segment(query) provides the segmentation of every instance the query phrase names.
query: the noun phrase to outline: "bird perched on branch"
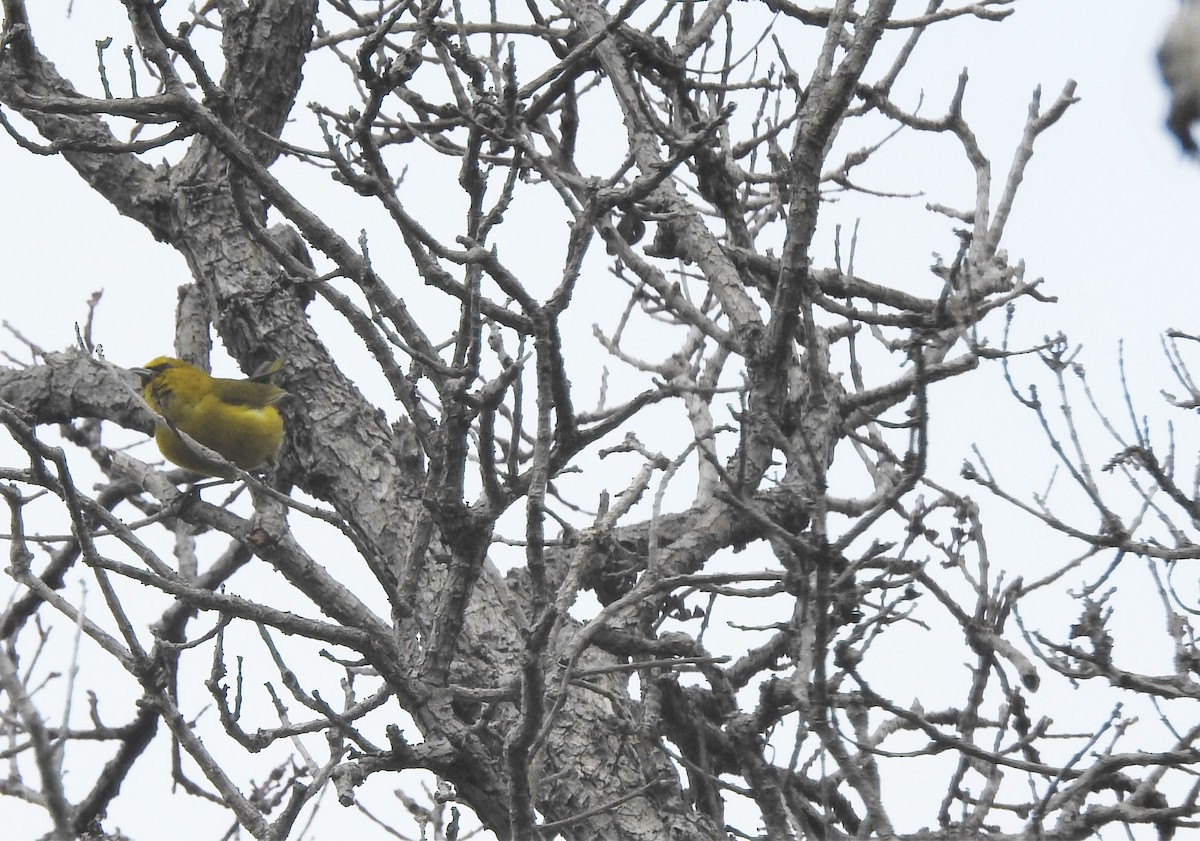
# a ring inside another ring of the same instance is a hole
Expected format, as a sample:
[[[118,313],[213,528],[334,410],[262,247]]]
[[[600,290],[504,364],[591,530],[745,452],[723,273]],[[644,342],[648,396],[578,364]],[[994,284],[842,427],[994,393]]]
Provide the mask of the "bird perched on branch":
[[[164,356],[154,359],[143,368],[130,369],[142,380],[144,400],[161,416],[154,435],[162,455],[178,466],[209,476],[231,478],[236,474],[228,465],[203,456],[179,436],[180,431],[244,470],[256,469],[274,457],[282,444],[284,428],[282,418],[276,405],[287,393],[269,381],[282,366],[282,360],[276,360],[247,379],[214,378],[204,371],[179,359]]]

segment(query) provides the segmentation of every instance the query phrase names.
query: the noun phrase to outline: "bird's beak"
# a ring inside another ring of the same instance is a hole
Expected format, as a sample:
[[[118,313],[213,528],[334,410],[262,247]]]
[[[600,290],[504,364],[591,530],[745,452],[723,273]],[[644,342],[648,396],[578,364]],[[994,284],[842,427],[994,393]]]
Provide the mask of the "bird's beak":
[[[142,384],[145,385],[149,380],[155,376],[155,372],[149,369],[137,367],[127,369],[138,376]]]

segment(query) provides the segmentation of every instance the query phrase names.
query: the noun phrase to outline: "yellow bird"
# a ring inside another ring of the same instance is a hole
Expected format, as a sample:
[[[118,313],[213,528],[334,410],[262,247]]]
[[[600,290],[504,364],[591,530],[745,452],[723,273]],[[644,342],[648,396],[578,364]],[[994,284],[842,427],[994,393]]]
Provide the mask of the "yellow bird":
[[[167,421],[159,420],[155,434],[157,445],[164,456],[178,466],[209,476],[232,478],[236,474],[228,466],[202,457],[186,444],[177,433],[181,431],[244,470],[256,469],[274,457],[282,444],[284,428],[281,416],[275,404],[288,393],[269,382],[282,365],[281,359],[247,379],[214,378],[202,370],[176,358],[157,357],[142,368],[132,368],[142,381],[145,401]]]

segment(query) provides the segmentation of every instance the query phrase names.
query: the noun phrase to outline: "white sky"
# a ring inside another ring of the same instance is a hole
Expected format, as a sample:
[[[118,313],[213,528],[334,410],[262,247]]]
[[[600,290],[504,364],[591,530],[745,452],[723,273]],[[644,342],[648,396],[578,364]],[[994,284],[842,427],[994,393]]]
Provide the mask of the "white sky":
[[[1106,0],[1017,0],[1013,17],[999,25],[970,20],[933,28],[906,75],[924,85],[926,117],[940,115],[963,65],[971,69],[965,112],[1002,182],[1035,85],[1043,85],[1043,107],[1050,105],[1068,78],[1077,79],[1079,103],[1038,142],[1004,242],[1009,254],[1027,263],[1027,277],[1046,277],[1045,291],[1060,297],[1058,306],[1024,304],[1017,321],[1027,339],[1062,330],[1087,349],[1083,359],[1102,392],[1113,396],[1118,338],[1125,338],[1132,381],[1143,411],[1166,416],[1155,400],[1158,389],[1173,387],[1157,339],[1170,326],[1195,333],[1194,267],[1189,264],[1200,216],[1200,165],[1184,159],[1162,125],[1167,101],[1152,56],[1175,4],[1169,0],[1136,4]],[[5,198],[0,203],[0,271],[4,289],[0,317],[47,350],[70,346],[90,293],[105,289],[95,329],[109,359],[121,365],[137,365],[171,349],[176,286],[188,280],[182,260],[87,189],[62,160],[33,157],[0,137],[0,170]],[[931,252],[953,253],[942,221],[930,214],[879,212],[878,205],[848,200],[828,209],[823,222],[830,238],[834,222],[848,228],[862,218],[856,267],[860,275],[884,283],[910,277],[913,290],[929,291]],[[986,390],[976,399],[935,395],[935,427],[950,472],[976,439],[1028,488],[1040,487],[1045,453],[1033,439],[1015,453],[1002,445],[1035,432],[1004,394]],[[30,4],[72,47],[62,46],[35,24],[40,43],[67,74],[95,72],[94,40],[113,34],[119,42],[109,53],[116,61],[128,31],[93,25],[87,16],[100,5],[96,0],[75,4],[75,21],[63,23],[66,0],[38,0]],[[914,154],[868,170],[878,186],[899,191],[926,189],[930,201],[962,205],[962,178],[970,174],[959,156]],[[1024,525],[1015,525],[995,540],[1006,551],[1020,551]],[[115,823],[138,835],[139,816],[130,813]],[[0,348],[23,358],[20,345],[5,335]],[[1000,381],[994,372],[979,379],[994,389]],[[1029,472],[1020,472],[1023,453],[1030,453]],[[0,457],[12,451],[7,441],[0,441]],[[214,837],[210,826],[194,837]]]

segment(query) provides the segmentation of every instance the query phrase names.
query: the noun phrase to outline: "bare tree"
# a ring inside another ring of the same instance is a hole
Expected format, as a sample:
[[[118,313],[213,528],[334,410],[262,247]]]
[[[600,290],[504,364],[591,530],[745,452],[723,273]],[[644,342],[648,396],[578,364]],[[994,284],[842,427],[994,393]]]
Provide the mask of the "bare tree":
[[[1077,575],[1084,584],[1076,594],[1078,613],[1064,638],[1030,628],[1021,630],[1036,656],[1048,669],[1078,685],[1114,687],[1149,704],[1170,738],[1157,779],[1194,760],[1200,727],[1191,711],[1170,704],[1200,698],[1194,617],[1200,614],[1200,594],[1179,563],[1200,559],[1200,547],[1192,539],[1200,520],[1200,463],[1189,458],[1186,431],[1179,442],[1172,427],[1160,432],[1136,408],[1138,402],[1121,361],[1123,412],[1114,412],[1094,391],[1078,358],[1081,351],[1060,334],[1040,355],[1054,385],[1054,409],[1045,404],[1036,385],[1017,387],[1014,373],[1007,376],[1015,398],[1037,418],[1053,456],[1047,489],[1028,500],[1010,491],[981,455],[964,466],[963,475],[1077,545],[1072,559],[1036,581],[1015,583],[1014,600],[1060,583],[1066,575]],[[1118,772],[1108,783],[1138,808],[1157,812],[1159,837],[1172,837],[1177,822],[1169,818],[1193,815],[1200,784],[1177,781],[1179,802],[1173,809],[1159,788]],[[1162,347],[1181,394],[1162,393],[1169,405],[1192,415],[1200,404],[1200,391],[1190,371],[1187,351],[1200,337],[1172,329],[1163,339]],[[1134,720],[1118,706],[1096,740],[1131,726]],[[1138,761],[1136,752],[1119,753],[1104,752],[1102,762],[1118,765]],[[1161,632],[1152,635],[1132,633],[1130,616],[1134,625],[1162,622]],[[1148,667],[1155,662],[1170,662],[1170,671],[1154,672]],[[1093,821],[1104,812],[1097,807]]]
[[[1011,14],[1011,0],[942,4],[902,18],[889,0],[802,7],[786,0],[601,4],[592,0],[498,4],[335,0],[224,0],[191,7],[125,0],[131,48],[124,64],[100,43],[97,79],[63,79],[35,41],[23,0],[5,0],[0,89],[4,129],[28,153],[63,156],[88,186],[184,256],[193,278],[179,293],[176,355],[205,365],[215,338],[246,371],[280,356],[288,438],[277,468],[245,481],[252,497],[211,504],[176,473],[112,447],[114,426],[149,433],[155,424],[132,374],[102,358],[85,328],[78,348],[0,369],[0,418],[29,463],[0,468],[17,594],[0,618],[10,773],[0,792],[44,807],[55,839],[103,835],[155,739],[170,740],[177,790],[218,803],[253,838],[295,837],[322,791],[353,807],[363,784],[384,777],[412,792],[419,771],[437,775],[430,813],[405,794],[396,804],[460,838],[458,803],[499,838],[1083,838],[1106,824],[1158,825],[1164,837],[1195,812],[1193,730],[1167,751],[1119,750],[1119,740],[1038,715],[1033,699],[1041,677],[1012,618],[1027,588],[988,556],[977,505],[929,474],[928,388],[1018,352],[985,339],[995,312],[1043,295],[1001,244],[1035,142],[1073,103],[1073,83],[1046,104],[1036,91],[1008,175],[998,179],[963,115],[966,72],[940,118],[893,93],[926,32],[959,18],[985,28]],[[915,295],[894,278],[856,276],[851,241],[830,266],[811,256],[827,197],[879,191],[863,173],[895,133],[956,141],[975,186],[967,195],[910,211],[939,214],[958,253],[933,267],[929,296]],[[72,728],[39,690],[50,672],[69,669],[45,644],[49,628],[71,629],[128,689],[118,724],[92,695],[91,725]],[[897,674],[888,646],[933,628],[954,653],[956,698]],[[899,790],[916,773],[937,789],[936,808],[915,816]],[[391,388],[391,401],[370,400],[357,384],[364,358]],[[359,344],[343,348],[315,327],[314,313],[335,314]],[[244,582],[268,565],[287,585],[256,592]],[[105,478],[92,492],[75,480],[88,456]],[[102,597],[87,603],[63,582],[82,576]],[[341,190],[325,207],[309,196],[332,180]],[[59,424],[70,452],[48,443],[44,424]]]

